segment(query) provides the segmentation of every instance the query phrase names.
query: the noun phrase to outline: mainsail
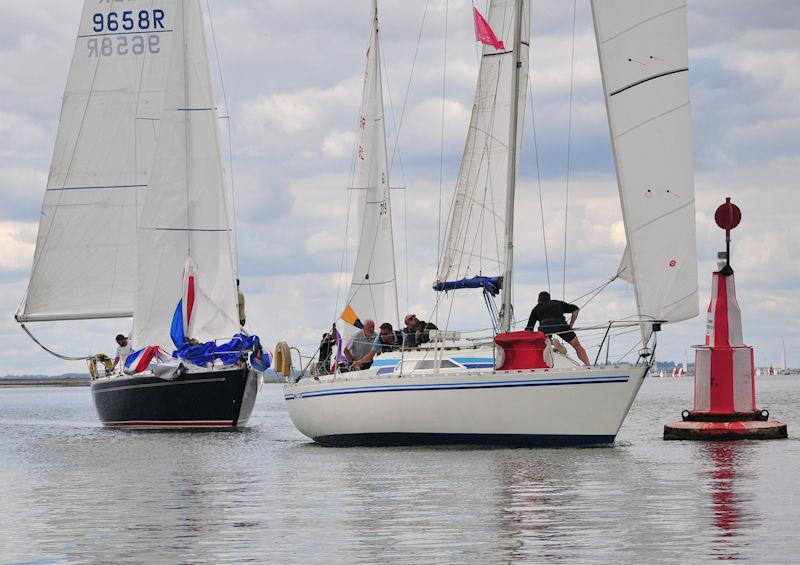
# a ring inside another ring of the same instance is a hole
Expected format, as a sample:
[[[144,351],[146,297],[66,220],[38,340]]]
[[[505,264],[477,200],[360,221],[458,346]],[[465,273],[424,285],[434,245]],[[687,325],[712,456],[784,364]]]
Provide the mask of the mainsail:
[[[137,216],[149,179],[168,67],[175,0],[160,0],[155,10],[152,0],[130,0],[124,4],[124,13],[117,10],[120,3],[85,1],[64,95],[56,142],[42,208],[32,271],[24,306],[17,317],[21,321],[100,318],[132,315],[136,282],[136,234]]]
[[[181,297],[184,266],[190,256],[196,265],[197,285],[192,337],[202,341],[229,337],[239,331],[231,229],[224,186],[219,138],[217,110],[215,106],[201,8],[198,0],[181,0],[176,7],[172,57],[169,69],[170,83],[165,94],[159,138],[147,195],[138,226],[138,284],[134,316],[134,344],[138,347],[157,345],[172,350],[169,332],[173,313]]]
[[[694,184],[692,161],[692,133],[688,70],[688,43],[686,1],[677,0],[592,0],[592,9],[628,247],[620,268],[621,276],[634,283],[639,314],[645,319],[678,321],[694,317],[699,312],[696,249]]]
[[[376,1],[372,2],[370,37],[362,98],[362,106],[358,132],[358,146],[356,158],[356,186],[359,227],[358,250],[352,280],[346,302],[361,319],[374,319],[377,323],[390,322],[396,327],[398,318],[395,260],[391,216],[380,59],[379,31]]]
[[[514,70],[514,40],[515,14],[518,10],[518,2],[514,0],[491,0],[487,22],[505,48],[484,44],[468,133],[456,186],[456,192],[450,214],[444,250],[438,272],[436,288],[444,289],[443,283],[474,277],[501,277],[505,271],[506,248],[505,243],[507,190],[509,175],[517,175],[509,167],[510,128],[514,97],[521,101],[520,108],[524,108],[527,88],[530,19],[528,1],[523,0],[518,92],[512,92],[512,74]],[[518,156],[522,137],[524,111],[517,111],[517,128],[516,151]]]

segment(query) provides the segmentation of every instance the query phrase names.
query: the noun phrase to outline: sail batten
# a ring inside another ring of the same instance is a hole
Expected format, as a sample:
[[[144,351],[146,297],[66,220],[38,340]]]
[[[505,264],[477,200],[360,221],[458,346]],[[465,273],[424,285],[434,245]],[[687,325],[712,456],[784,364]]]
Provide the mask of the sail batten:
[[[353,274],[347,296],[347,306],[353,309],[361,320],[373,319],[379,324],[387,321],[397,327],[399,318],[396,279],[396,273],[392,227],[390,193],[380,58],[380,48],[377,6],[373,0],[370,15],[370,39],[366,54],[366,66],[358,131],[355,184],[359,189],[356,194],[356,202],[359,226],[358,248]]]
[[[85,0],[64,95],[49,176],[43,199],[40,222],[30,280],[20,317],[28,319],[83,319],[110,317],[133,310],[135,287],[136,226],[138,215],[149,178],[166,81],[170,47],[171,19],[175,0],[163,0],[158,3],[165,32],[150,40],[147,33],[123,33],[123,29],[98,31],[98,22],[114,11],[114,4],[103,5],[91,0]],[[152,14],[152,0],[130,0],[124,5],[127,10]]]
[[[218,128],[202,12],[199,0],[181,0],[177,7],[174,43],[169,72],[171,79],[165,94],[158,143],[148,190],[138,227],[137,291],[134,310],[134,342],[137,346],[156,345],[172,350],[170,331],[173,314],[183,292],[185,267],[190,264],[196,276],[196,292],[191,335],[185,336],[203,341],[228,338],[239,331],[237,300],[227,194],[224,181]]]
[[[696,249],[694,191],[686,2],[678,0],[592,0],[596,37],[627,243],[619,275],[634,284],[638,312],[643,319],[678,321],[694,317],[699,313]],[[649,337],[649,330],[643,329],[643,337]]]

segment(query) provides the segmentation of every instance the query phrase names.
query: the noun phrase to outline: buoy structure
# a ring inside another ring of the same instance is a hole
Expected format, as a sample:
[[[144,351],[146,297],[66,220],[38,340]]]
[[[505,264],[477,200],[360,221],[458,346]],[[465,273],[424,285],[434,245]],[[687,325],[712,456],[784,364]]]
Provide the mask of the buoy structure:
[[[769,419],[769,411],[757,409],[755,399],[755,376],[753,347],[744,344],[740,309],[735,295],[735,279],[730,260],[730,232],[741,222],[741,210],[728,198],[715,212],[715,221],[726,233],[726,252],[719,254],[724,261],[712,275],[712,294],[707,313],[705,344],[695,346],[695,369],[694,408],[682,412],[682,421],[665,424],[664,440],[726,440],[749,439],[778,439],[787,437],[787,427],[785,423]]]

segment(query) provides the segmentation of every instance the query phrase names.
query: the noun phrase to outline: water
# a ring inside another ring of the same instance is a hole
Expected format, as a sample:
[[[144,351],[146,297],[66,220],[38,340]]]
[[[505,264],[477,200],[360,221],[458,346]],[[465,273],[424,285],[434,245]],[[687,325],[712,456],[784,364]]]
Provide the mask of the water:
[[[789,425],[789,440],[725,443],[663,442],[662,427],[690,405],[692,379],[647,379],[614,447],[547,449],[403,448],[373,449],[328,449],[309,443],[289,422],[279,385],[264,386],[248,431],[228,433],[154,433],[105,430],[98,425],[87,388],[2,388],[0,396],[0,562],[7,563],[288,563],[569,562],[680,563],[727,559],[759,560],[770,563],[797,563],[800,534],[795,532],[799,512],[800,416],[800,378],[767,376],[757,381],[758,404]]]

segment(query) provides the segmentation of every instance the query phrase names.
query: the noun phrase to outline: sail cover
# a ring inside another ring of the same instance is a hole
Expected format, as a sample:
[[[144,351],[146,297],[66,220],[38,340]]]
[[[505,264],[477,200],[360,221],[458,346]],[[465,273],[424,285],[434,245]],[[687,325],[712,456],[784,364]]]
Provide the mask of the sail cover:
[[[397,327],[398,315],[395,262],[390,203],[380,60],[377,9],[374,0],[370,17],[370,37],[362,98],[361,115],[359,120],[356,165],[355,186],[359,225],[358,250],[352,280],[346,302],[361,320],[374,319],[378,325],[386,321]]]
[[[192,258],[196,279],[192,337],[203,341],[229,337],[239,330],[231,232],[219,145],[218,118],[214,101],[200,0],[181,0],[176,7],[172,54],[169,71],[170,83],[165,94],[159,136],[149,185],[138,228],[138,284],[134,315],[134,343],[136,347],[156,345],[171,350],[170,330],[173,313],[182,295],[184,271],[188,256]]]
[[[499,276],[505,273],[506,192],[509,174],[517,174],[508,170],[509,142],[512,102],[512,96],[519,95],[520,105],[517,133],[517,155],[521,144],[527,87],[530,22],[528,1],[524,0],[522,25],[519,82],[518,93],[512,93],[513,52],[516,0],[492,0],[488,10],[488,24],[506,50],[490,45],[483,45],[480,67],[469,128],[449,220],[443,255],[437,276],[437,283],[480,276]]]
[[[43,202],[33,266],[25,302],[19,317],[20,321],[128,316],[132,314],[136,279],[135,249],[137,213],[148,181],[157,133],[171,45],[172,16],[176,0],[130,0],[124,3],[85,1],[64,95],[52,163]]]
[[[686,2],[674,0],[592,0],[592,9],[628,247],[621,268],[626,267],[624,277],[633,281],[639,314],[643,317],[667,321],[677,321],[695,317],[699,312],[696,249],[694,184],[692,157],[692,132],[688,69],[688,43]]]

